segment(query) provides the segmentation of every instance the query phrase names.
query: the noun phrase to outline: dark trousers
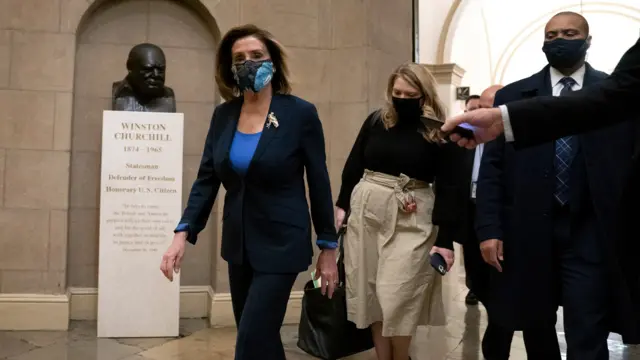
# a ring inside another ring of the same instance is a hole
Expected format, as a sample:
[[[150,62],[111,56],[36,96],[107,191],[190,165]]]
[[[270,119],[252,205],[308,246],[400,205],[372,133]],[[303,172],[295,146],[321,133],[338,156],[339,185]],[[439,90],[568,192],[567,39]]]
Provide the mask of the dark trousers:
[[[554,326],[551,325],[547,327],[536,329],[527,329],[523,331],[523,336],[528,360],[561,360],[561,355],[558,340]],[[506,329],[492,322],[489,315],[489,322],[482,341],[482,347],[483,355],[486,360],[508,360],[510,355],[510,350],[514,333],[513,330]]]
[[[238,331],[236,341],[235,360],[286,360],[285,354],[280,334],[291,290],[298,274],[279,274],[258,272],[253,269],[246,259],[243,265],[237,265],[229,264],[229,276],[233,310]]]
[[[465,267],[465,280],[467,288],[475,294],[482,303],[485,300],[489,285],[490,270],[490,266],[484,262],[480,250],[480,244],[476,235],[475,228],[475,203],[471,200],[468,206],[469,211],[467,217],[467,223],[468,227],[463,245],[463,259]]]
[[[483,355],[486,360],[508,360],[509,358],[514,331],[506,329],[489,321],[482,340],[482,351]]]
[[[559,278],[560,291],[564,317],[564,327],[567,346],[567,360],[605,360],[609,359],[607,340],[609,334],[607,321],[609,305],[606,258],[598,248],[583,248],[593,246],[598,243],[592,238],[598,236],[597,222],[594,214],[583,214],[577,219],[572,217],[568,209],[558,207],[554,214],[554,239],[556,247],[556,267]],[[593,254],[602,254],[600,259],[594,258]]]
[[[463,244],[463,260],[465,268],[465,281],[467,288],[475,294],[481,302],[484,302],[486,298],[489,286],[490,270],[490,266],[484,262],[480,250],[480,244],[475,237],[473,240]]]
[[[485,263],[481,255],[480,244],[475,233],[475,202],[469,205],[470,210],[468,225],[470,225],[467,239],[463,246],[467,286],[473,291],[486,308],[490,295],[491,266]],[[561,355],[557,336],[554,325],[538,329],[528,329],[522,332],[529,360],[561,360]],[[489,314],[489,321],[482,340],[482,347],[483,355],[486,360],[508,360],[510,352],[514,331],[498,325],[491,321],[491,314]]]

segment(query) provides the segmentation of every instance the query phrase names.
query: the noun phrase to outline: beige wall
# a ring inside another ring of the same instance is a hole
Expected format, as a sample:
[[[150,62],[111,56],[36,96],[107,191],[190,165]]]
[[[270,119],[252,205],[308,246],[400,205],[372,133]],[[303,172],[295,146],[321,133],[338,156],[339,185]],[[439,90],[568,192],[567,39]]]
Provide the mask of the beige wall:
[[[427,64],[441,64],[444,60],[444,51],[449,40],[446,36],[450,29],[455,29],[458,21],[456,16],[458,8],[464,3],[460,0],[418,0],[418,38],[419,62]]]
[[[193,11],[176,2],[162,1],[133,0],[100,8],[80,26],[77,36],[73,124],[72,131],[69,227],[68,276],[69,286],[80,287],[97,287],[100,159],[101,141],[102,111],[111,107],[111,83],[126,76],[125,60],[131,47],[139,43],[150,42],[162,46],[167,58],[167,84],[175,90],[178,110],[185,114],[184,178],[185,187],[183,199],[186,203],[189,188],[195,177],[204,142],[204,135],[208,128],[216,96],[214,69],[216,37],[208,27],[206,20]],[[191,252],[186,260],[182,283],[186,285],[211,284],[211,273],[208,269],[212,259],[212,245],[217,224],[213,223],[203,235],[198,251]]]
[[[217,38],[232,26],[251,22],[269,29],[289,49],[291,69],[294,75],[294,93],[316,104],[323,122],[327,143],[328,164],[335,195],[339,186],[340,172],[358,130],[367,113],[382,103],[386,79],[393,67],[412,58],[411,1],[367,0],[159,0],[101,1],[77,0],[3,0],[0,6],[0,293],[63,293],[68,286],[95,287],[97,275],[97,221],[101,110],[108,108],[111,83],[125,76],[124,63],[128,49],[137,42],[150,41],[164,47],[168,58],[168,85],[175,88],[179,111],[185,113],[185,195],[193,179],[213,106],[218,101],[213,81],[213,60]],[[184,285],[211,285],[217,293],[228,291],[226,264],[219,259],[218,214],[214,212],[210,227],[196,248],[188,249],[182,280]],[[309,276],[301,275],[298,288]]]

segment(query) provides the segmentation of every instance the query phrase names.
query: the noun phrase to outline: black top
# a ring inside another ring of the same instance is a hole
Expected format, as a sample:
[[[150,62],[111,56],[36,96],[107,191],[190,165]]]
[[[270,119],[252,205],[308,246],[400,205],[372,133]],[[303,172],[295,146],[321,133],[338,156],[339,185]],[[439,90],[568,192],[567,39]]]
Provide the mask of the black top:
[[[365,120],[345,165],[342,176],[342,185],[336,205],[346,211],[350,208],[351,193],[362,177],[365,169],[395,176],[403,174],[415,179],[431,183],[436,182],[436,202],[433,213],[433,223],[440,226],[437,246],[451,248],[454,235],[442,227],[455,226],[459,210],[466,199],[464,185],[464,173],[463,168],[464,150],[452,144],[438,144],[427,142],[419,131],[423,126],[420,119],[399,121],[393,128],[386,129],[382,121],[380,111],[375,111]]]

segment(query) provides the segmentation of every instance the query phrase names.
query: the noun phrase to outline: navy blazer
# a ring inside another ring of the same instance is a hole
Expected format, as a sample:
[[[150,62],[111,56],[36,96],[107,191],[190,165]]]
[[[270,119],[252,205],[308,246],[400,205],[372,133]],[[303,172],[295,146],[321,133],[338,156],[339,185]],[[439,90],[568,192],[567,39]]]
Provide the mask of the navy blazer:
[[[321,123],[314,105],[295,96],[277,94],[272,97],[269,113],[275,115],[278,125],[265,126],[254,155],[245,176],[241,176],[232,169],[229,156],[231,144],[236,131],[243,99],[239,98],[217,106],[212,117],[197,178],[193,185],[181,222],[189,227],[189,241],[195,245],[199,232],[205,227],[221,183],[226,189],[223,214],[222,243],[222,257],[230,263],[241,264],[247,260],[256,271],[281,273],[304,272],[311,263],[313,252],[311,238],[311,225],[304,178],[306,171],[313,222],[318,239],[328,242],[337,242],[330,184],[327,168],[324,137]]]
[[[608,264],[612,273],[612,290],[611,298],[616,300],[612,308],[616,313],[615,326],[619,327],[618,333],[622,334],[626,343],[636,344],[640,342],[640,268],[638,261],[640,246],[637,223],[640,218],[640,186],[640,126],[640,119],[636,102],[640,93],[640,38],[620,60],[611,76],[587,90],[578,92],[573,95],[560,98],[550,97],[540,97],[507,104],[515,139],[514,145],[521,148],[530,147],[568,135],[595,130],[626,122],[634,122],[635,131],[627,124],[626,129],[631,130],[620,138],[625,142],[635,132],[636,143],[630,173],[623,188],[619,208],[607,214],[611,218],[618,217],[618,237],[607,244],[614,249],[615,264]],[[597,162],[612,162],[608,165],[611,169],[622,160],[611,153],[604,153]],[[611,143],[607,142],[601,149],[605,151]],[[604,208],[600,212],[610,211],[610,208]]]
[[[504,253],[503,274],[495,274],[492,283],[497,279],[507,284],[502,293],[494,295],[499,299],[490,305],[503,309],[496,312],[496,316],[504,319],[503,324],[520,328],[530,326],[544,320],[535,309],[539,309],[546,314],[554,314],[558,303],[540,301],[540,294],[550,291],[547,276],[553,276],[554,269],[550,268],[553,255],[553,227],[554,193],[556,184],[554,163],[555,145],[553,141],[536,146],[516,150],[514,143],[507,143],[502,136],[485,145],[478,182],[476,230],[479,241],[498,238],[504,242]],[[614,238],[618,223],[616,217],[623,186],[631,168],[636,132],[634,122],[625,122],[614,126],[576,136],[578,148],[572,171],[572,183],[570,195],[571,212],[579,214],[587,209],[594,211],[597,222],[594,226],[594,236],[585,237],[584,241],[593,242],[585,247],[583,256],[590,257],[597,251],[606,251],[607,241]],[[549,66],[530,77],[506,86],[496,94],[494,106],[528,98],[552,95]],[[587,64],[584,81],[585,89],[606,78],[606,74],[595,70]]]
[[[461,182],[460,193],[461,199],[469,199],[466,201],[460,201],[456,206],[460,207],[459,212],[458,226],[463,229],[461,235],[457,236],[454,241],[462,245],[477,246],[477,243],[473,220],[475,217],[476,208],[472,203],[471,199],[472,179],[473,168],[475,159],[476,149],[468,150],[463,148],[460,157],[461,162],[459,180]]]

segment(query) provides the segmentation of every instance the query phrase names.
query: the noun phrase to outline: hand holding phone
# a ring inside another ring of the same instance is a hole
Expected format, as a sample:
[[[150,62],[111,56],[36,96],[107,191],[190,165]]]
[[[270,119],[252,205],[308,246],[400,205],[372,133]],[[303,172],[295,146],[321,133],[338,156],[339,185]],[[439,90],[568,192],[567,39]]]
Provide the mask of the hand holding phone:
[[[457,126],[452,130],[450,132],[446,133],[447,137],[451,134],[456,134],[464,138],[473,139],[474,137],[473,127],[470,125],[464,123],[458,126]],[[430,129],[440,129],[445,122],[435,119],[422,116],[421,118],[424,124]]]
[[[433,268],[441,275],[443,275],[443,276],[447,274],[447,264],[443,256],[438,253],[433,253],[430,257],[430,263]]]

